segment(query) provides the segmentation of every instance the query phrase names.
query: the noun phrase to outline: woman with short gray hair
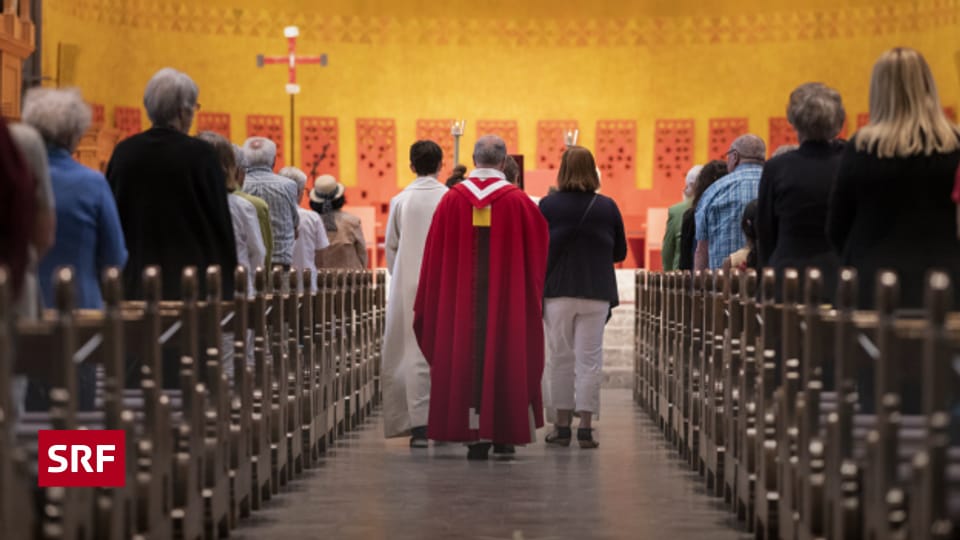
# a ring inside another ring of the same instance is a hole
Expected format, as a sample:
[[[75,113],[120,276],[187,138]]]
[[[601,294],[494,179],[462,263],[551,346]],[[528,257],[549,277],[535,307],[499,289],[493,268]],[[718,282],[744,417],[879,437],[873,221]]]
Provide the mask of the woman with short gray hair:
[[[200,295],[206,294],[203,279],[207,265],[220,265],[223,297],[232,298],[237,257],[224,170],[212,144],[187,135],[199,106],[197,85],[187,75],[171,68],[163,68],[147,83],[143,103],[153,127],[119,143],[111,158],[106,175],[115,196],[129,254],[129,261],[124,271],[125,296],[129,299],[142,299],[145,293],[141,276],[146,265],[160,265],[163,299],[179,299],[181,295],[181,274],[186,267],[198,267],[201,280]],[[168,387],[179,384],[178,355],[165,351],[162,382]],[[139,369],[134,369],[127,384],[138,384]]]
[[[57,267],[70,266],[74,269],[77,308],[100,310],[103,306],[99,278],[107,267],[124,265],[128,257],[114,199],[103,175],[78,163],[72,155],[91,122],[91,110],[76,89],[35,88],[27,92],[22,113],[24,122],[37,130],[45,143],[56,214],[55,242],[51,250],[39,261],[39,281],[44,307],[51,308],[55,303],[53,277]],[[79,407],[83,410],[94,409],[96,378],[95,366],[84,364],[78,368]],[[28,401],[28,409],[45,410],[49,405],[46,391],[36,387]]]
[[[807,83],[798,87],[791,93],[787,109],[787,117],[797,134],[800,145],[796,150],[783,153],[772,158],[765,165],[759,186],[758,211],[756,224],[758,264],[762,267],[773,267],[780,276],[785,268],[795,268],[802,273],[807,267],[817,267],[822,271],[827,284],[824,288],[828,295],[832,293],[838,261],[825,232],[826,217],[830,191],[838,169],[844,145],[838,138],[845,120],[845,112],[840,94],[835,90],[820,83]]]

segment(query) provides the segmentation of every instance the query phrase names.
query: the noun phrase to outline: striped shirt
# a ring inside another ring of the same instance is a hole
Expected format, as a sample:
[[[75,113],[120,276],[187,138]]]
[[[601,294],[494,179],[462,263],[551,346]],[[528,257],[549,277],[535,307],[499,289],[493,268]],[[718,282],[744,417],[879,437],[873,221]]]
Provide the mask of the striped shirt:
[[[708,269],[720,269],[725,258],[745,246],[746,242],[741,226],[741,219],[744,207],[758,196],[759,183],[763,167],[758,164],[746,163],[740,165],[731,173],[717,181],[706,190],[698,204],[695,215],[696,229],[696,241],[708,241],[709,251]]]
[[[299,222],[297,194],[297,185],[293,180],[274,174],[271,169],[264,167],[255,167],[247,170],[243,187],[243,191],[262,199],[268,204],[269,209],[273,241],[273,253],[271,263],[275,265],[291,265],[293,260],[293,254],[295,235]]]

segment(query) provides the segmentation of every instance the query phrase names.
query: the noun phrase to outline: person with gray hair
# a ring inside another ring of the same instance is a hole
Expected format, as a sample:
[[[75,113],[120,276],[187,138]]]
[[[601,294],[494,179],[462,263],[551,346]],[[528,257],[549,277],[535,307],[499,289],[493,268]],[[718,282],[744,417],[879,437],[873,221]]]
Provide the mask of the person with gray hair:
[[[26,93],[23,110],[23,121],[38,131],[45,144],[57,216],[56,239],[52,250],[42,259],[40,267],[40,281],[45,307],[54,306],[53,274],[57,267],[69,265],[74,268],[75,275],[77,307],[87,309],[102,309],[100,282],[103,270],[110,266],[123,266],[128,258],[116,205],[106,180],[102,174],[78,163],[72,156],[81,138],[91,124],[91,110],[76,89],[35,88]]]
[[[251,137],[244,142],[243,149],[247,164],[246,175],[242,191],[265,200],[270,210],[271,226],[273,241],[272,257],[268,263],[281,266],[286,271],[293,265],[293,256],[294,246],[300,222],[298,207],[299,198],[296,181],[273,173],[277,152],[276,144],[266,137]]]
[[[273,239],[269,208],[266,202],[260,198],[242,191],[245,181],[248,164],[246,156],[242,148],[236,144],[232,144],[236,164],[235,189],[231,194],[235,195],[244,199],[251,203],[254,207],[256,211],[262,237],[266,252],[264,261],[272,261],[273,245]]]
[[[662,263],[664,271],[670,271],[679,269],[681,254],[681,239],[683,215],[689,209],[693,196],[695,183],[703,167],[702,165],[694,165],[687,173],[685,179],[685,186],[683,192],[683,200],[673,205],[668,208],[668,216],[661,250]]]
[[[25,124],[10,124],[9,134],[13,143],[18,149],[31,180],[32,194],[30,207],[34,215],[28,226],[11,232],[27,239],[26,265],[20,290],[15,292],[13,309],[17,316],[32,319],[40,315],[40,292],[38,286],[37,263],[38,257],[43,256],[54,242],[54,202],[47,155],[43,140],[35,129]],[[47,393],[48,385],[42,382],[18,376],[13,378],[13,402],[17,407],[19,412],[23,410],[36,410],[43,405],[49,405]],[[80,368],[79,373],[80,406],[85,410],[92,408],[94,394],[90,384],[94,383],[92,376],[84,377],[91,370]],[[3,244],[17,244],[18,242],[9,236],[5,236]],[[14,156],[4,156],[4,160],[19,161]],[[7,209],[8,213],[13,213],[17,210]]]
[[[514,454],[514,446],[531,443],[533,431],[544,424],[541,382],[544,364],[543,296],[549,238],[546,220],[533,202],[523,191],[506,180],[503,170],[507,155],[504,140],[489,134],[478,139],[473,155],[476,168],[461,182],[447,192],[438,204],[426,239],[415,302],[413,328],[423,356],[430,366],[431,378],[427,437],[434,440],[466,442],[469,446],[467,459],[487,459],[492,445],[495,453]]]
[[[225,175],[216,151],[211,144],[187,135],[196,111],[199,107],[197,87],[187,75],[169,68],[158,71],[147,85],[143,101],[153,127],[118,143],[107,167],[106,176],[115,197],[129,257],[124,273],[125,297],[132,300],[144,299],[143,272],[147,266],[158,265],[161,269],[163,299],[181,299],[181,274],[186,267],[199,268],[201,297],[206,294],[205,269],[212,265],[220,266],[222,292],[225,299],[232,299],[237,258],[231,215],[229,210]],[[162,381],[166,387],[179,385],[179,355],[173,350],[164,354]],[[140,366],[130,366],[127,384],[139,386]]]
[[[734,140],[726,154],[728,174],[710,186],[701,197],[695,213],[696,235],[697,244],[694,259],[695,270],[720,269],[726,257],[742,248],[747,243],[740,225],[742,213],[747,204],[757,198],[757,193],[766,153],[765,142],[754,134],[745,134]]]
[[[800,145],[796,150],[774,155],[765,165],[759,186],[758,209],[756,223],[758,264],[762,267],[773,267],[781,280],[783,269],[796,268],[803,276],[806,268],[815,267],[820,269],[825,281],[825,301],[832,297],[839,260],[833,250],[826,233],[826,222],[830,192],[838,171],[845,144],[837,139],[846,117],[840,93],[820,83],[805,83],[791,92],[786,115],[796,131]]]
[[[302,270],[310,270],[309,288],[304,287],[302,279],[298,279],[298,292],[302,292],[305,288],[311,292],[317,292],[317,269],[316,260],[319,252],[327,248],[330,244],[327,232],[323,223],[318,214],[312,210],[303,208],[298,206],[299,222],[293,253],[293,267],[300,271],[298,277],[302,278]],[[301,200],[306,190],[307,176],[301,169],[294,167],[285,167],[279,171],[279,175],[293,180],[297,187],[297,200]]]
[[[146,88],[143,101],[148,116],[154,126],[170,127],[185,132],[189,131],[194,115],[199,109],[198,97],[199,91],[194,81],[187,75],[172,68],[163,68],[152,77]]]

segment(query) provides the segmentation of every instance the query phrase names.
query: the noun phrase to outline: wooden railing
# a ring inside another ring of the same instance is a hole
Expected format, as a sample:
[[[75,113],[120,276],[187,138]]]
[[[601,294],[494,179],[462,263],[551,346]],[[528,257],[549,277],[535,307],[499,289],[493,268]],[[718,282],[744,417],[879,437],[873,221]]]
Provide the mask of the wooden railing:
[[[256,271],[256,295],[246,298],[247,275],[241,267],[236,273],[237,290],[232,301],[221,300],[219,268],[211,267],[205,274],[207,298],[197,298],[199,275],[192,267],[183,272],[181,301],[161,301],[159,269],[145,269],[146,300],[122,302],[119,270],[106,271],[103,284],[106,307],[102,310],[78,310],[73,307],[73,273],[60,268],[55,277],[56,308],[37,321],[13,321],[8,275],[0,268],[0,528],[3,538],[190,539],[223,537],[304,469],[314,466],[333,440],[361,424],[379,400],[379,354],[384,321],[385,288],[383,272],[320,271],[318,292],[296,294],[297,273]],[[38,429],[123,429],[127,435],[127,486],[114,489],[36,488]],[[50,410],[24,413],[17,419],[9,390],[13,373],[49,384]],[[76,365],[84,363],[98,365],[97,408],[94,412],[77,411]],[[162,380],[163,362],[172,360],[179,359],[178,381]],[[225,365],[225,348],[232,349],[232,360]]]
[[[757,538],[817,539],[947,539],[960,535],[960,448],[957,444],[958,355],[960,351],[960,313],[951,312],[952,286],[946,274],[930,273],[925,309],[914,312],[897,309],[898,277],[890,272],[879,275],[875,311],[856,310],[857,274],[848,269],[841,271],[835,305],[821,305],[824,277],[812,269],[803,278],[789,269],[783,276],[782,302],[776,302],[776,277],[773,271],[721,273],[637,273],[635,401],[646,410],[688,466],[702,474],[709,494],[722,498]]]

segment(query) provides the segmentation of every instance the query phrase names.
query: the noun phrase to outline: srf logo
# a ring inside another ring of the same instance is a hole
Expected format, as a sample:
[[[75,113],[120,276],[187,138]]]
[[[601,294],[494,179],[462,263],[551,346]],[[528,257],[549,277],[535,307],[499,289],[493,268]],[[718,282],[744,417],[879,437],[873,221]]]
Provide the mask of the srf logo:
[[[39,430],[38,435],[38,487],[124,487],[126,478],[125,449],[125,433],[121,430]]]

